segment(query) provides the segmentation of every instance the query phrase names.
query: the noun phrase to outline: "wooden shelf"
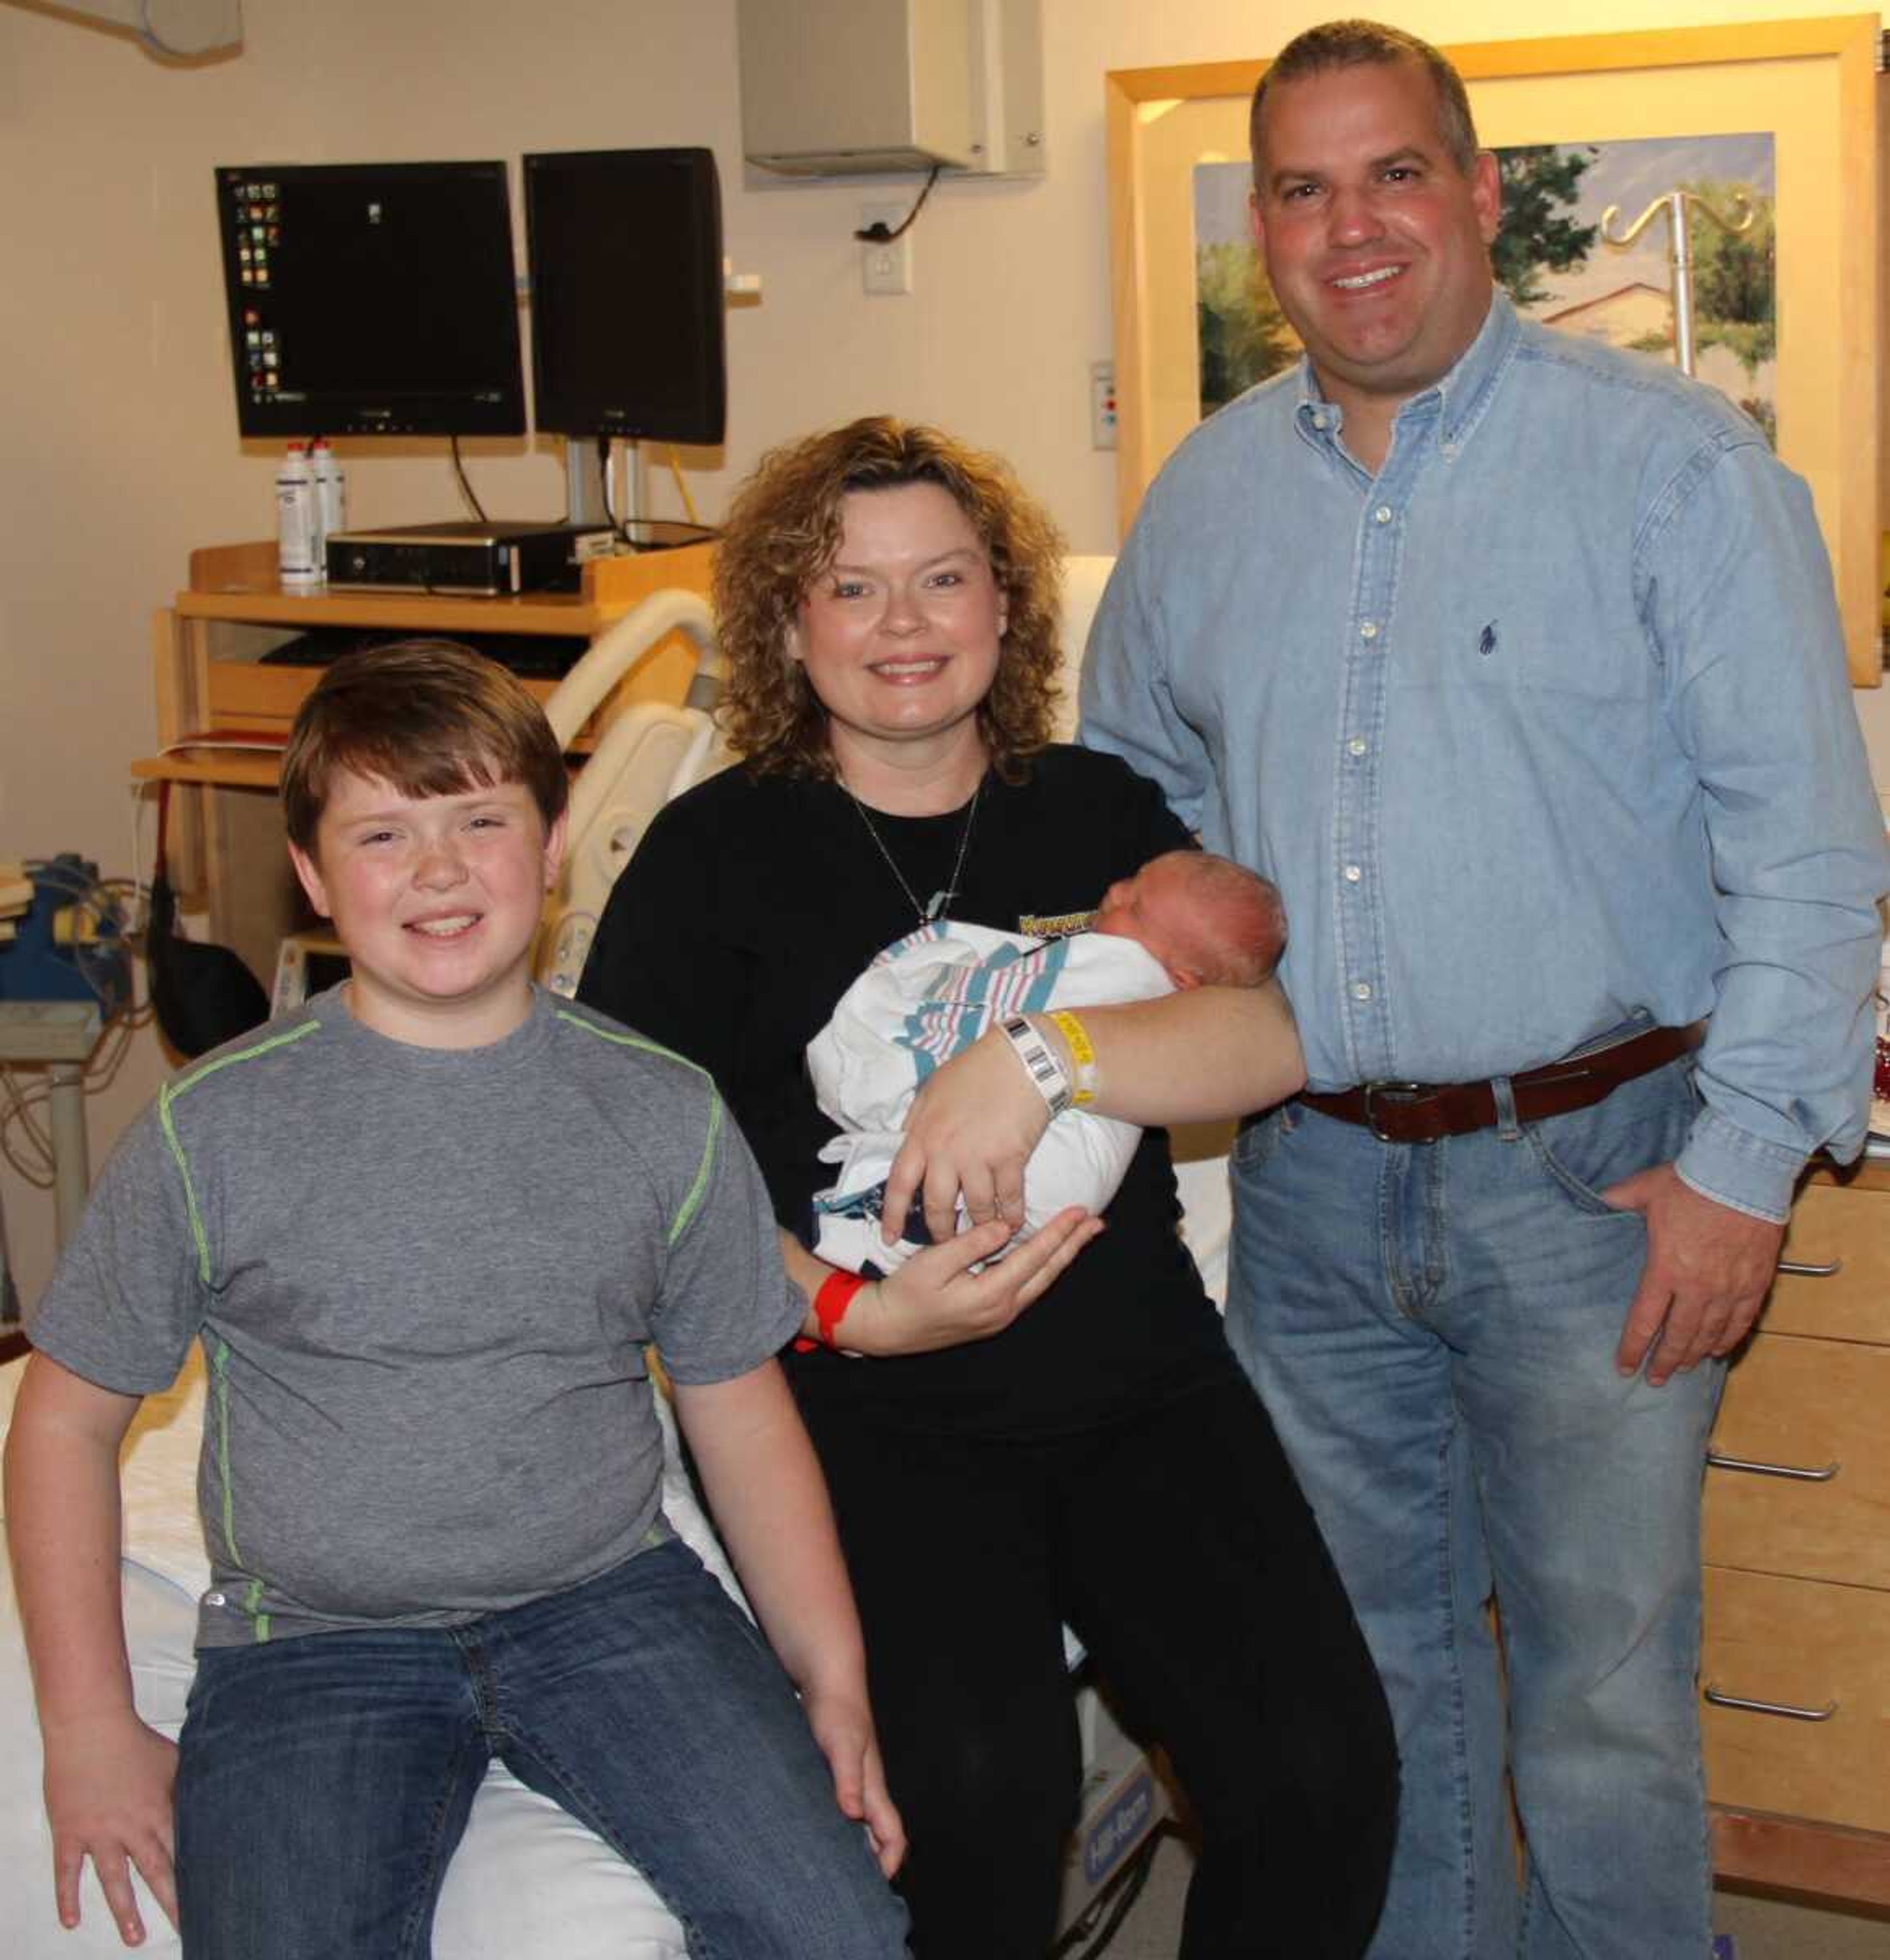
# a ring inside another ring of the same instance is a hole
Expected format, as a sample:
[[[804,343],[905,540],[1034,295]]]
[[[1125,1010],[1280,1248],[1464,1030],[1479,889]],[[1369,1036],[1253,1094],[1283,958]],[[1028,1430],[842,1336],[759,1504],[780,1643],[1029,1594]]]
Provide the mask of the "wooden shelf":
[[[311,593],[284,590],[276,575],[276,546],[269,540],[202,549],[191,554],[189,585],[177,594],[173,607],[179,619],[274,625],[301,630],[336,625],[400,631],[550,634],[590,638],[654,591],[674,584],[705,590],[709,546],[696,545],[593,559],[581,568],[582,587],[577,591],[492,597],[325,589]]]
[[[701,542],[591,560],[582,566],[578,591],[489,597],[408,592],[284,592],[277,577],[276,545],[263,540],[198,549],[190,555],[188,584],[153,621],[158,737],[164,751],[131,764],[134,780],[174,784],[168,855],[173,886],[186,906],[206,909],[212,940],[233,947],[266,984],[282,934],[303,922],[303,902],[288,872],[275,794],[279,784],[280,752],[195,745],[205,735],[254,735],[285,740],[300,704],[325,670],[294,663],[290,644],[298,634],[326,628],[478,638],[515,634],[569,640],[573,664],[590,644],[645,600],[671,587],[708,594],[712,549]],[[593,746],[597,730],[625,706],[640,701],[680,702],[697,669],[697,649],[677,631],[658,641],[624,674],[572,747],[580,753]],[[541,702],[553,693],[556,680],[520,676]]]
[[[261,752],[228,752],[208,749],[136,760],[129,765],[129,774],[136,780],[275,791],[279,785],[280,756]]]

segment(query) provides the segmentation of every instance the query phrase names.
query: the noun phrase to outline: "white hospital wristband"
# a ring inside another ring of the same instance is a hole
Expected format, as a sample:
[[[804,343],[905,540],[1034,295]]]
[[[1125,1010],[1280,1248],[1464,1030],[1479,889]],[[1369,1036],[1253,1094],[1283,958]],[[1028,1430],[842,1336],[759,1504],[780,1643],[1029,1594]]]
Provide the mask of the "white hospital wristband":
[[[1072,1106],[1075,1091],[1068,1074],[1052,1048],[1025,1016],[1019,1015],[1006,1018],[999,1023],[1000,1029],[1011,1045],[1054,1116],[1060,1115]]]

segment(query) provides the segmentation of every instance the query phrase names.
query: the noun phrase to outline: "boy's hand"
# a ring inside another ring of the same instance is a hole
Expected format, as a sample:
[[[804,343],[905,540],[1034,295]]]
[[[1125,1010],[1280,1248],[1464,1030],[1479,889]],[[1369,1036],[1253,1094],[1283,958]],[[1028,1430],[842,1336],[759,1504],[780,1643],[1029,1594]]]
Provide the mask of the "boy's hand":
[[[146,1932],[130,1876],[134,1865],[173,1927],[177,1923],[172,1795],[177,1759],[176,1745],[126,1710],[63,1725],[45,1736],[45,1803],[52,1831],[56,1904],[60,1923],[69,1930],[80,1924],[80,1887],[84,1863],[90,1857],[123,1941],[128,1947],[142,1944]]]
[[[890,1276],[857,1297],[838,1332],[840,1345],[866,1354],[929,1352],[987,1338],[1004,1329],[1040,1297],[1103,1227],[1102,1221],[1074,1207],[1064,1211],[1001,1259],[975,1274],[969,1268],[1002,1249],[1012,1234],[1008,1223],[988,1221],[917,1252]]]
[[[870,1715],[864,1702],[856,1696],[811,1689],[803,1693],[803,1708],[812,1732],[833,1774],[835,1802],[844,1815],[864,1824],[882,1873],[890,1880],[902,1864],[908,1847],[905,1827],[888,1792]]]

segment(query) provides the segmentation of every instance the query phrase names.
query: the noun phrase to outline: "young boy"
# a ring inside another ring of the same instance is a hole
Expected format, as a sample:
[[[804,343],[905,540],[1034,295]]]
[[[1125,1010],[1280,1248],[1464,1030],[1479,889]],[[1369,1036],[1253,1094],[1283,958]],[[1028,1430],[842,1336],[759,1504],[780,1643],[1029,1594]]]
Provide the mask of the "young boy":
[[[338,660],[308,698],[285,755],[282,793],[295,872],[351,955],[352,978],[174,1080],[119,1149],[39,1309],[8,1452],[6,1510],[43,1736],[59,1917],[72,1925],[88,1856],[128,1945],[143,1937],[126,1860],[180,1924],[189,1960],[425,1955],[438,1886],[489,1758],[498,1757],[641,1867],[702,1953],[880,1960],[905,1952],[904,1911],[884,1883],[904,1847],[878,1763],[856,1618],[819,1471],[772,1356],[802,1319],[753,1163],[702,1072],[530,983],[532,942],[564,843],[565,764],[541,712],[517,681],[463,648],[415,641]],[[116,1449],[141,1395],[165,1386],[200,1337],[212,1379],[199,1489],[214,1582],[200,1603],[198,1675],[176,1749],[132,1710],[118,1602]],[[775,1656],[665,1523],[657,1505],[661,1445],[643,1352],[659,1347],[712,1509]]]
[[[1110,888],[1086,931],[1046,941],[947,920],[922,927],[880,953],[842,996],[831,1020],[808,1046],[808,1068],[822,1110],[843,1128],[820,1156],[839,1167],[834,1185],[814,1198],[815,1251],[822,1261],[851,1271],[890,1273],[929,1239],[915,1209],[901,1239],[888,1246],[881,1236],[884,1184],[916,1091],[933,1071],[1010,1017],[1150,998],[1202,985],[1258,986],[1271,975],[1285,945],[1286,921],[1278,891],[1268,880],[1225,858],[1182,849],[1160,855]],[[1025,1235],[1070,1204],[1098,1214],[1115,1194],[1140,1139],[1140,1128],[1075,1107],[1058,1113],[1032,1153],[1026,1170]]]

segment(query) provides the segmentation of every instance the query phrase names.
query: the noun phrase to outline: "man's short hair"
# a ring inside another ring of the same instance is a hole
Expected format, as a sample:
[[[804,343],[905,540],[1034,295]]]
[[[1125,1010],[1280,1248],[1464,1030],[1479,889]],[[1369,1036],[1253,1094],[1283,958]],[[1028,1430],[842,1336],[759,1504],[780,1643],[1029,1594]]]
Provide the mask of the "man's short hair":
[[[1274,58],[1256,87],[1250,111],[1249,139],[1256,186],[1260,183],[1262,113],[1266,100],[1274,88],[1350,67],[1409,63],[1421,67],[1430,75],[1436,90],[1439,135],[1446,151],[1462,173],[1469,173],[1480,148],[1464,83],[1449,60],[1433,45],[1403,30],[1363,19],[1346,19],[1316,25],[1295,37]]]
[[[282,761],[281,796],[288,839],[310,854],[333,777],[342,770],[387,781],[408,797],[441,796],[507,783],[518,783],[529,791],[549,829],[566,807],[569,781],[560,747],[540,705],[514,674],[469,648],[447,639],[418,638],[356,650],[335,660],[305,698],[296,717]]]

